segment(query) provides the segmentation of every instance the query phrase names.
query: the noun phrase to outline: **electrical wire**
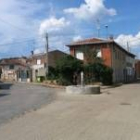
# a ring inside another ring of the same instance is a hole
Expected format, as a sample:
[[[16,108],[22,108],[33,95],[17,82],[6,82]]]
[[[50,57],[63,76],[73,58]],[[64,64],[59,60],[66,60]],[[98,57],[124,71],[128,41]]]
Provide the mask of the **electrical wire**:
[[[1,44],[0,45],[1,46],[6,46],[9,45],[7,46],[17,44],[30,42],[39,40],[40,39],[42,38],[37,38],[39,39],[36,38],[34,39],[29,39],[21,41],[17,41],[9,43]],[[40,41],[42,41],[41,39]]]
[[[129,42],[134,42],[138,40],[140,40],[140,36],[139,38],[137,38],[129,40]]]
[[[1,18],[0,17],[0,21],[9,25],[23,32],[24,30],[24,33],[26,29],[23,29],[7,21]]]

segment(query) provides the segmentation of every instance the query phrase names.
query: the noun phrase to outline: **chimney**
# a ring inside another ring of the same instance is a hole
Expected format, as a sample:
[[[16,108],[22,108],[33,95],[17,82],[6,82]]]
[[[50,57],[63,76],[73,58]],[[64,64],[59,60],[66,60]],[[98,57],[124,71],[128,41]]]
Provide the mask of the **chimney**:
[[[31,55],[34,55],[34,51],[31,51]]]
[[[114,39],[113,35],[111,35],[108,37],[110,38],[108,39],[113,41]]]

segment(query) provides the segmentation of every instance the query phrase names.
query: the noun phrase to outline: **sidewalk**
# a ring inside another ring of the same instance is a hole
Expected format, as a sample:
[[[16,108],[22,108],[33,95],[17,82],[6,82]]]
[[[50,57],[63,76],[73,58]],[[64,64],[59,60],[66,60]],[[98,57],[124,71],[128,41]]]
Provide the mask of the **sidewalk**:
[[[139,95],[140,88],[139,84],[133,84],[131,85],[127,85],[117,88],[113,89],[109,89],[110,94],[104,93],[100,95],[64,95],[64,93],[58,94],[58,99],[46,106],[36,111],[34,111],[13,120],[11,122],[0,127],[0,140],[139,140],[140,138],[140,94]]]

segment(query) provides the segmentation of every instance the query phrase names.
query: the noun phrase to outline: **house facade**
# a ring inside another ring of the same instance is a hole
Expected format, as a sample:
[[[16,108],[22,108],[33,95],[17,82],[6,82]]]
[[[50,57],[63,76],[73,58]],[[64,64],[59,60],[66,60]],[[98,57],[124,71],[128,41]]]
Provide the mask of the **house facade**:
[[[4,81],[11,81],[26,82],[30,82],[31,80],[31,69],[27,66],[26,62],[27,58],[23,57],[25,58],[13,58],[3,59],[0,61],[1,75],[1,80]]]
[[[46,53],[40,54],[33,54],[29,57],[28,62],[32,70],[32,80],[35,81],[37,80],[37,77],[42,77],[42,78],[46,77],[46,65],[48,62],[48,66],[55,67],[56,65],[56,61],[65,56],[67,55],[63,52],[58,50],[53,50],[55,51],[51,51],[48,53],[48,57],[46,56]],[[48,58],[48,60],[46,59]]]
[[[140,60],[136,60],[135,62],[135,66],[136,76],[137,79],[140,79]]]
[[[82,52],[83,48],[87,48],[92,51],[92,50],[96,50],[97,52],[97,57],[100,57],[103,61],[104,64],[112,68],[113,70],[113,81],[114,83],[119,82],[129,82],[134,80],[135,76],[135,55],[127,51],[113,40],[112,39],[108,40],[101,39],[95,38],[90,38],[92,39],[79,40],[81,41],[74,42],[68,45],[66,46],[68,46],[70,50],[70,54],[75,57],[86,62],[86,57],[83,51]]]
[[[45,78],[46,76],[46,65],[48,62],[48,66],[55,67],[56,65],[56,61],[63,57],[67,55],[63,52],[58,50],[55,50],[48,53],[48,57],[47,57],[45,53],[43,54],[33,54],[29,57],[27,58],[23,57],[19,58],[11,58],[1,59],[0,62],[0,77],[2,81],[9,81],[26,82],[33,82],[37,80],[37,78]],[[48,58],[48,59],[49,60],[45,59]]]

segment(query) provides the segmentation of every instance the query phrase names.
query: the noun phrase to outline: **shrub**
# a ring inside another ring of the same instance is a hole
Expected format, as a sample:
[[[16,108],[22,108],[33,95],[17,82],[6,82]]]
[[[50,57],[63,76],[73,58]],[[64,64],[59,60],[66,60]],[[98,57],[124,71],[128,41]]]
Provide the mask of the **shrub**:
[[[69,55],[67,56],[66,56],[57,61],[56,66],[57,72],[59,73],[58,78],[58,83],[63,85],[67,85],[74,84],[73,80],[73,76],[75,72],[78,73],[82,70],[82,62],[79,60]]]
[[[101,76],[102,76],[102,83],[105,85],[110,85],[114,82],[112,81],[113,79],[112,74],[113,76],[113,70],[109,67],[106,66],[104,69],[104,70]]]
[[[102,82],[103,84],[108,85],[112,84],[112,78],[113,70],[109,67],[101,63],[96,63],[92,64],[88,64],[84,66],[85,78],[86,83],[98,82]]]
[[[48,70],[49,73],[47,75],[47,79],[50,80],[56,80],[58,76],[58,72],[57,72],[56,68],[49,66],[49,72]]]
[[[60,74],[57,80],[57,83],[60,85],[65,85],[63,86],[71,85],[71,82],[66,78],[61,75]]]

